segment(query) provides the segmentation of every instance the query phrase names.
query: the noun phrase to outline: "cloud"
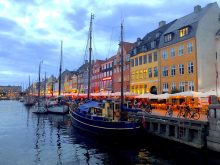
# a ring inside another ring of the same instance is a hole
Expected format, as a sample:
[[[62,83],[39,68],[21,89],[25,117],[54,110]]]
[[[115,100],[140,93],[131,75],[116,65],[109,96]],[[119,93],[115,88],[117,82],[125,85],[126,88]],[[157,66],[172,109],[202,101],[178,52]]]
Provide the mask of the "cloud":
[[[48,1],[42,0],[9,0],[5,1],[1,0],[0,5],[0,85],[16,84],[26,80],[29,74],[35,79],[37,79],[39,61],[44,60],[42,67],[42,73],[47,71],[47,75],[57,75],[58,73],[60,54],[60,40],[63,40],[63,69],[67,68],[68,70],[77,69],[84,61],[86,44],[88,37],[88,33],[91,13],[95,14],[95,18],[93,21],[93,59],[103,59],[116,54],[120,37],[120,25],[122,20],[124,20],[124,41],[135,42],[137,37],[144,37],[149,32],[158,27],[158,22],[162,20],[169,22],[192,12],[195,5],[200,4],[204,7],[210,0],[199,1],[183,0],[178,1],[174,0],[137,0],[133,1],[121,0],[102,1],[98,0],[52,0]]]

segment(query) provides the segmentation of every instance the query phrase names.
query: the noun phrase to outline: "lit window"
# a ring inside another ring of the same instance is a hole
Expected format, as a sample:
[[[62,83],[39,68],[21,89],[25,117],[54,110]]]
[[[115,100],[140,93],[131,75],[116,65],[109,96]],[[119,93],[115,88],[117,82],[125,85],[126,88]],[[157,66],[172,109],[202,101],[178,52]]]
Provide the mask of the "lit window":
[[[189,62],[188,65],[188,73],[191,74],[194,72],[194,67],[193,62]]]
[[[175,56],[175,50],[176,49],[172,48],[170,50],[170,56],[173,57]]]
[[[140,75],[139,73],[139,78],[142,79],[143,77],[143,71],[141,70],[139,71]]]
[[[182,75],[184,74],[184,66],[185,65],[181,64],[179,66],[179,74]]]
[[[176,68],[175,65],[172,65],[171,68],[171,76],[174,76],[176,72]]]
[[[181,29],[180,28],[179,33],[180,37],[185,37],[183,36],[188,35],[189,31],[189,27],[186,27]]]
[[[188,43],[187,46],[187,51],[188,55],[190,53],[192,53],[193,47],[192,43]]]

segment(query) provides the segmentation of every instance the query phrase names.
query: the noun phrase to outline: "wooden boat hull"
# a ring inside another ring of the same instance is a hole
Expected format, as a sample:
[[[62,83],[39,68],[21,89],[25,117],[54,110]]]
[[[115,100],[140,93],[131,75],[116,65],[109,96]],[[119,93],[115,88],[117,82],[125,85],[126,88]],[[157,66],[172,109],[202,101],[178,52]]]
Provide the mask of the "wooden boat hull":
[[[137,122],[129,122],[123,121],[117,122],[113,121],[99,121],[90,119],[77,114],[77,112],[70,112],[71,119],[72,123],[73,126],[85,131],[96,135],[101,136],[112,139],[118,139],[123,138],[134,137],[140,135],[141,131],[141,123]]]

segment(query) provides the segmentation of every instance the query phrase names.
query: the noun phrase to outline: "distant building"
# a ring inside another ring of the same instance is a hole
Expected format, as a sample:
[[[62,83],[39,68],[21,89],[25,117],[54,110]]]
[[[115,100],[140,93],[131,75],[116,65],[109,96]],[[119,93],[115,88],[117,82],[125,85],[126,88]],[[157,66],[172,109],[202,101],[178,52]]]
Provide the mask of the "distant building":
[[[94,63],[92,71],[91,86],[91,91],[92,93],[96,93],[100,92],[101,88],[102,78],[102,64],[105,62],[102,60],[96,60]]]
[[[102,74],[100,75],[102,75],[101,78],[102,78],[101,85],[101,91],[110,92],[112,92],[113,88],[113,82],[112,84],[113,80],[112,81],[113,77],[113,62],[116,56],[115,54],[114,56],[110,57],[110,58],[105,60],[101,65]]]
[[[22,87],[20,86],[0,86],[0,97],[16,97],[20,96],[20,95],[22,91]]]

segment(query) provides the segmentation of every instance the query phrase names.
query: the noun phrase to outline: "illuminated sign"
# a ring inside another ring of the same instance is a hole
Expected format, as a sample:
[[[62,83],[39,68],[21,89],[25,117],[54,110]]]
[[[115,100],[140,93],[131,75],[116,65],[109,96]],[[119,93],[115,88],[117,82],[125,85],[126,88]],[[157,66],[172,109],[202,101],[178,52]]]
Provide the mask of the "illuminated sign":
[[[102,78],[103,81],[112,80],[112,77],[110,76],[108,77]]]

